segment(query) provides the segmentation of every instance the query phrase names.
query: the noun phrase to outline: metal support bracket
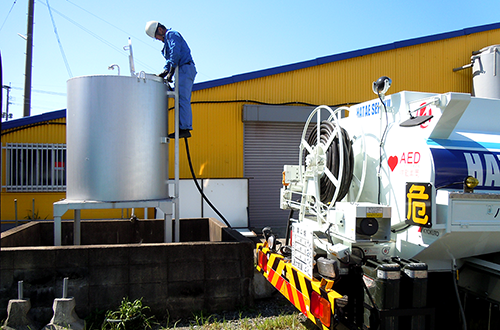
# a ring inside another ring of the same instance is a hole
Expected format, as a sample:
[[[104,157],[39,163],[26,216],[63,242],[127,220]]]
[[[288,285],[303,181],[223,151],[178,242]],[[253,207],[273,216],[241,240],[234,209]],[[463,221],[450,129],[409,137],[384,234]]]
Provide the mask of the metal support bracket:
[[[164,213],[165,229],[165,235],[164,233],[165,242],[172,242],[172,227],[167,220],[168,218],[172,219],[172,199],[162,199],[158,200],[127,201],[117,202],[85,201],[63,200],[53,204],[54,210],[54,246],[61,246],[62,242],[62,216],[69,210],[74,210],[75,214],[74,221],[74,245],[81,245],[81,220],[80,211],[86,209],[121,209],[128,208],[151,207],[160,209]]]

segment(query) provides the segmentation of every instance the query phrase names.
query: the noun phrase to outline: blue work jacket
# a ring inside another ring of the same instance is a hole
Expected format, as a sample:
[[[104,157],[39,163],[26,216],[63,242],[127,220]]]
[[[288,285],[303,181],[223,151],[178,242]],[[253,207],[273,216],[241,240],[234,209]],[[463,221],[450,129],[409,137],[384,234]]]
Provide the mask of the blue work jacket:
[[[162,54],[166,60],[165,70],[169,71],[171,67],[175,68],[193,62],[190,49],[188,45],[184,39],[179,32],[172,30],[167,30],[165,35],[165,39],[164,46],[162,50]]]

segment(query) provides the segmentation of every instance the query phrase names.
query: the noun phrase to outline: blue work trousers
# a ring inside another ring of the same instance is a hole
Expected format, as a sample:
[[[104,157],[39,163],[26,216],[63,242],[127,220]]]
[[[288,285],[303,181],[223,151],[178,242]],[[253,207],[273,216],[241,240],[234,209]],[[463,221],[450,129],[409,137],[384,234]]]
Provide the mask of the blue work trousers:
[[[194,81],[197,72],[193,62],[180,66],[179,75],[179,82],[175,82],[175,88],[179,88],[179,129],[183,129],[192,130],[192,119],[191,98],[191,94]]]

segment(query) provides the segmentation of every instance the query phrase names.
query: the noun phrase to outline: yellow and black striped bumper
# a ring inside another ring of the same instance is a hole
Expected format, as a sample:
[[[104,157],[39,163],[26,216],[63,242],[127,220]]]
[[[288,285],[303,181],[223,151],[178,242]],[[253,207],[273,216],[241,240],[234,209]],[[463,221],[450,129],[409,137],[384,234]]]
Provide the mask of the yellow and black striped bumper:
[[[257,255],[257,270],[285,297],[301,312],[320,328],[325,329],[333,329],[334,325],[334,313],[335,299],[342,298],[340,294],[331,289],[335,281],[323,279],[321,280],[311,279],[291,265],[291,261],[286,259],[280,254],[271,252],[266,243],[262,244],[258,244],[256,249]]]

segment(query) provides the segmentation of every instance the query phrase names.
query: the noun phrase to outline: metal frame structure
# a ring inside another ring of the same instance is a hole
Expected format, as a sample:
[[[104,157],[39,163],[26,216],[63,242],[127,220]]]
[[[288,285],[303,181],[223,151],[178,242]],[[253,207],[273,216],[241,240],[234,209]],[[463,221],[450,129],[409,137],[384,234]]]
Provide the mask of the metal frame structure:
[[[179,82],[179,66],[175,71],[175,86],[174,91],[167,91],[167,97],[174,97],[174,105],[175,109],[174,111],[175,141],[174,145],[175,149],[174,154],[174,185],[175,185],[173,198],[175,206],[175,219],[176,219],[174,242],[176,237],[178,240],[180,237],[179,208],[179,180],[180,176],[179,165],[179,90],[178,86]],[[166,237],[165,238],[165,242],[167,242]]]
[[[172,230],[168,223],[167,218],[172,216],[172,206],[173,199],[134,201],[112,202],[88,201],[78,201],[64,200],[54,203],[54,246],[62,246],[62,222],[61,217],[69,210],[74,210],[74,227],[73,244],[76,245],[81,245],[81,209],[112,209],[135,208],[143,207],[147,208],[152,207],[158,208],[164,213],[165,227],[165,231],[164,236],[165,242],[172,242]]]

